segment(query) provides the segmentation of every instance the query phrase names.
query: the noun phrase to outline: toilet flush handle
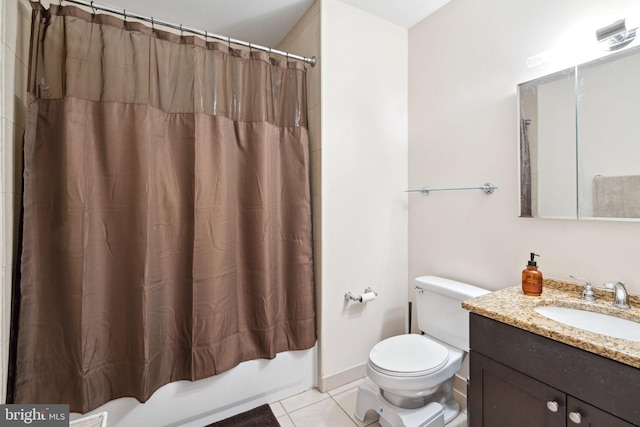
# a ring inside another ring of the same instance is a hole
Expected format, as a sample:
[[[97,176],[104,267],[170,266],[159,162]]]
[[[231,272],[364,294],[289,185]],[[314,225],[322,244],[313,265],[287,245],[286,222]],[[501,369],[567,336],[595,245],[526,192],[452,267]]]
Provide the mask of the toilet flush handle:
[[[421,294],[425,291],[421,288],[414,284],[413,287],[416,291],[417,292]]]

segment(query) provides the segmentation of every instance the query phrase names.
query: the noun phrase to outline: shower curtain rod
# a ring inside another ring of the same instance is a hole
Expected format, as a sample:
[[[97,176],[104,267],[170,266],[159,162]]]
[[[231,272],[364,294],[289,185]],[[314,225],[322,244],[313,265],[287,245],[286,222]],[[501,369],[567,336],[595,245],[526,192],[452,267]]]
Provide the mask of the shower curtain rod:
[[[238,45],[267,52],[271,54],[275,54],[307,63],[313,67],[316,63],[316,56],[307,57],[294,54],[264,46],[248,42],[195,29],[186,26],[175,24],[165,21],[114,8],[110,6],[98,4],[93,1],[75,0],[59,0],[60,5],[64,2],[77,4],[97,10],[100,10],[124,16],[125,21],[127,17],[133,18],[151,23],[152,27],[157,24],[166,27],[172,28],[183,32],[187,32],[201,36],[206,39],[211,38]]]

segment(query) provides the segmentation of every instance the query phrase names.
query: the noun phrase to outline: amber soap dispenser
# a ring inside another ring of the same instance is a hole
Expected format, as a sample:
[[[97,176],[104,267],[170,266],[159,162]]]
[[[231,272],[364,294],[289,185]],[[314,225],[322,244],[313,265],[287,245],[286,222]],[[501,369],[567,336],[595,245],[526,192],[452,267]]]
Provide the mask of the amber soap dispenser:
[[[542,292],[543,276],[541,272],[539,271],[536,263],[533,257],[540,256],[532,252],[530,255],[530,261],[528,261],[527,266],[522,272],[522,290],[525,295],[532,296],[540,296]]]

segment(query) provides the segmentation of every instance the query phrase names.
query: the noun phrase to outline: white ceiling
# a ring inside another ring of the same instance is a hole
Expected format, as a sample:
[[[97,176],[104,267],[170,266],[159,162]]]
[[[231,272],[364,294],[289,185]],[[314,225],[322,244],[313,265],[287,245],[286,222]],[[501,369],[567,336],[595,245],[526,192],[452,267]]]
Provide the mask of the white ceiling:
[[[276,47],[308,9],[315,0],[155,0],[96,0],[95,2],[173,23],[249,42],[271,47]]]
[[[96,4],[103,4],[135,13],[213,33],[275,48],[313,3],[314,0],[144,0],[97,0]],[[409,28],[450,0],[341,0],[343,2],[404,27]]]
[[[416,24],[442,6],[450,1],[448,0],[340,0],[343,2],[382,18],[405,28],[409,28]]]

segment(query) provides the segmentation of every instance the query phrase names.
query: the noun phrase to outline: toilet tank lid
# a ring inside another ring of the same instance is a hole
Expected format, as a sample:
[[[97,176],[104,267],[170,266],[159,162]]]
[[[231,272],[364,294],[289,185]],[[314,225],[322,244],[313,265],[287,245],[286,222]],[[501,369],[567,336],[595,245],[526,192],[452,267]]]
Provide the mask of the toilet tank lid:
[[[461,300],[461,301],[490,293],[490,291],[479,287],[456,281],[436,276],[421,276],[416,278],[414,284],[416,288],[438,293],[447,296]]]

